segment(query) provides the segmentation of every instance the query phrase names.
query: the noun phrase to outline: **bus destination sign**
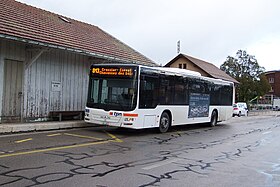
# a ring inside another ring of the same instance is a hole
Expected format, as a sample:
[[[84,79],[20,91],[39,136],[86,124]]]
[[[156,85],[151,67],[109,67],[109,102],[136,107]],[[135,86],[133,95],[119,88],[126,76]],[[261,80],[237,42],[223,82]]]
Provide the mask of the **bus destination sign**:
[[[102,76],[110,76],[127,77],[132,77],[134,74],[134,69],[130,67],[124,67],[118,68],[120,67],[93,67],[92,70],[91,69],[93,75]]]

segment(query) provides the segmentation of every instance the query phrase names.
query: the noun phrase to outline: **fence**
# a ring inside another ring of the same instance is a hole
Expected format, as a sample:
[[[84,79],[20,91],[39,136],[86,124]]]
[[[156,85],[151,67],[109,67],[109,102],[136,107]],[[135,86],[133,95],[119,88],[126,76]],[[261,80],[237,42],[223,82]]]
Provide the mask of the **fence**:
[[[267,115],[276,116],[280,116],[280,111],[274,111],[270,109],[262,109],[260,110],[250,110],[249,112],[249,116],[256,116]]]

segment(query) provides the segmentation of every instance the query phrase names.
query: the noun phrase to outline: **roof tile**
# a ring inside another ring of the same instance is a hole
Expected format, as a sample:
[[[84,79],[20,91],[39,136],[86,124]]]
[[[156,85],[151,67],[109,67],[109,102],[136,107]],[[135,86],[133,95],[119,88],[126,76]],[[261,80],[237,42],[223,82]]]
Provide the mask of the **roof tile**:
[[[63,16],[37,8],[12,0],[0,0],[0,34],[4,35],[11,36],[38,42],[54,45],[56,46],[70,48],[83,51],[87,53],[94,53],[103,56],[107,56],[111,58],[117,58],[129,62],[134,62],[149,65],[156,65],[154,62],[138,52],[96,26],[85,23]]]

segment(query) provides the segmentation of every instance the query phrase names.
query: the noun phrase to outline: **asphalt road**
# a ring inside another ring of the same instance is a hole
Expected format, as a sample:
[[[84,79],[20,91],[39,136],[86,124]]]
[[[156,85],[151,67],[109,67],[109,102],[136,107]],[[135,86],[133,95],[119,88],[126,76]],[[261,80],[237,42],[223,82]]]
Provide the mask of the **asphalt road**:
[[[160,134],[155,130],[142,130],[138,131],[103,127],[98,127],[57,131],[51,131],[0,136],[0,186],[81,186],[113,187],[124,186],[164,186],[168,187],[183,186],[213,186],[218,187],[231,186],[280,187],[280,117],[272,116],[250,116],[248,117],[236,117],[226,122],[221,123],[215,127],[211,128],[201,124],[176,127],[166,134]]]

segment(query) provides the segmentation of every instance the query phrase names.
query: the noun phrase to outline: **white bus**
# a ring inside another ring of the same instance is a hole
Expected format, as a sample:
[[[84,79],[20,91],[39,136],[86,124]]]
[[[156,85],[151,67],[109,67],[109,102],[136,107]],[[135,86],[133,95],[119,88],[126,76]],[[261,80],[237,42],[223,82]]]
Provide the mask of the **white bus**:
[[[217,122],[227,120],[232,117],[234,97],[234,83],[217,79],[208,78],[200,75],[200,73],[176,68],[150,67],[139,65],[115,64],[98,64],[90,67],[88,97],[85,112],[85,121],[89,123],[119,127],[138,129],[157,127],[161,133],[167,132],[171,126],[199,123],[209,123],[210,126],[215,126]]]

